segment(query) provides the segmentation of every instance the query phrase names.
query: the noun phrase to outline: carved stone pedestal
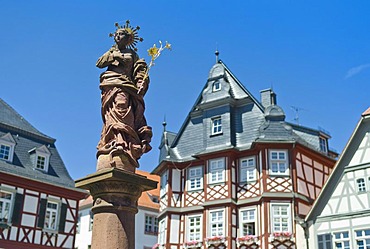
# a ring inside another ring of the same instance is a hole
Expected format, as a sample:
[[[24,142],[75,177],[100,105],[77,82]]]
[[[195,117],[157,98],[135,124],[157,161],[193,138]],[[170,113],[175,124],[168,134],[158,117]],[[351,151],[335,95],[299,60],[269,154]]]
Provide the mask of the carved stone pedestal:
[[[135,249],[135,215],[138,211],[137,206],[137,202],[142,192],[156,188],[157,182],[150,180],[143,176],[127,171],[115,168],[110,168],[101,170],[76,181],[76,187],[85,189],[90,191],[94,201],[92,211],[94,215],[94,219],[92,235],[92,249]]]

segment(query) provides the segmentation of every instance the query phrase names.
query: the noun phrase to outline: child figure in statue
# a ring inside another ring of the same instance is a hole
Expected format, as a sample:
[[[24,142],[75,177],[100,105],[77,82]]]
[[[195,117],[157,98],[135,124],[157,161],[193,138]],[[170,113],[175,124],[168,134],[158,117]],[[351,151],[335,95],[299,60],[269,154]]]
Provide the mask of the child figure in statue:
[[[150,142],[152,135],[152,129],[147,124],[144,115],[145,106],[143,98],[148,88],[149,82],[149,78],[147,74],[147,65],[143,59],[139,59],[135,46],[137,40],[143,41],[137,35],[138,27],[134,29],[129,26],[129,21],[127,21],[125,26],[123,27],[116,24],[117,29],[114,34],[115,45],[98,59],[96,66],[100,68],[107,68],[107,70],[100,75],[101,100],[102,104],[101,110],[103,122],[103,127],[100,140],[97,147],[98,150],[97,155],[98,159],[97,170],[111,167],[115,167],[134,172],[139,165],[138,160],[143,154],[151,150]]]

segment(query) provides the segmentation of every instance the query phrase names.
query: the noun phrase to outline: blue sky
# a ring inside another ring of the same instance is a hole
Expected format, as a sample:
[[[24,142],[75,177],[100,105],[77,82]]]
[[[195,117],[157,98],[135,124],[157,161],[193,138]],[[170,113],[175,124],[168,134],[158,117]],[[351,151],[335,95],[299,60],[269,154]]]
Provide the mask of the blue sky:
[[[0,96],[40,131],[57,139],[56,145],[71,175],[75,180],[95,171],[96,158],[95,153],[101,130],[99,76],[102,70],[95,67],[95,62],[114,42],[107,34],[114,31],[114,23],[130,19],[133,26],[141,26],[140,35],[145,40],[138,45],[139,55],[149,60],[146,50],[159,40],[171,42],[173,48],[172,52],[165,51],[150,72],[151,84],[146,97],[146,117],[154,132],[152,144],[153,150],[143,157],[140,162],[142,170],[151,171],[158,163],[158,148],[165,116],[168,130],[177,132],[206,82],[208,73],[215,61],[214,50],[218,48],[222,60],[253,95],[258,99],[260,90],[272,87],[277,94],[279,105],[285,110],[288,122],[294,122],[295,115],[292,106],[299,110],[299,124],[313,128],[320,127],[330,132],[332,138],[328,145],[341,153],[362,112],[370,106],[369,94],[370,90],[370,1],[290,1],[286,0],[264,1],[191,1],[8,1],[2,0],[0,11],[0,73]]]

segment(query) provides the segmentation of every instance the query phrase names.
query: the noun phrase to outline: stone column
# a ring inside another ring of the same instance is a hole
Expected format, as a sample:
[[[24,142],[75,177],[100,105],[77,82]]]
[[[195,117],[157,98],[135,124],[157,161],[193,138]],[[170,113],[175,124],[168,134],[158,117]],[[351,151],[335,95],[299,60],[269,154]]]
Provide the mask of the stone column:
[[[137,206],[137,202],[142,192],[156,188],[157,182],[150,180],[145,177],[125,170],[114,168],[103,169],[76,181],[76,187],[89,190],[94,200],[92,210],[94,217],[92,236],[92,249],[135,249],[135,215],[138,211]]]

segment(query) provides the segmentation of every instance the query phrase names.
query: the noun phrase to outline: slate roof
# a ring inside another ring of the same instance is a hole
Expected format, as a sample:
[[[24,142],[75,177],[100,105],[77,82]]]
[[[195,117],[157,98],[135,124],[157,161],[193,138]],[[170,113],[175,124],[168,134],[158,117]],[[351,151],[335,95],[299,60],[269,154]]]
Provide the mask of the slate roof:
[[[11,107],[0,98],[0,138],[9,133],[10,133],[15,142],[13,162],[8,162],[4,160],[0,160],[0,171],[10,174],[16,175],[51,184],[74,189],[74,182],[67,170],[55,146],[55,139],[48,136],[40,132]],[[48,172],[35,169],[31,155],[33,150],[44,147],[50,152]]]
[[[320,134],[330,139],[329,135],[317,130],[292,124],[285,121],[285,114],[282,108],[272,101],[276,100],[276,96],[271,89],[272,102],[269,105],[263,104],[256,99],[220,59],[210,70],[207,81],[205,85],[186,118],[178,133],[170,133],[164,130],[160,147],[160,153],[159,162],[166,161],[178,161],[176,162],[195,160],[197,155],[205,154],[230,149],[243,150],[250,149],[254,143],[278,142],[298,142],[315,150],[319,151],[320,148],[319,139]],[[222,136],[213,136],[211,133],[211,119],[218,116],[222,117],[222,126],[223,132]],[[215,91],[213,87],[215,83],[222,85],[219,91]],[[271,90],[263,90],[264,94]]]

